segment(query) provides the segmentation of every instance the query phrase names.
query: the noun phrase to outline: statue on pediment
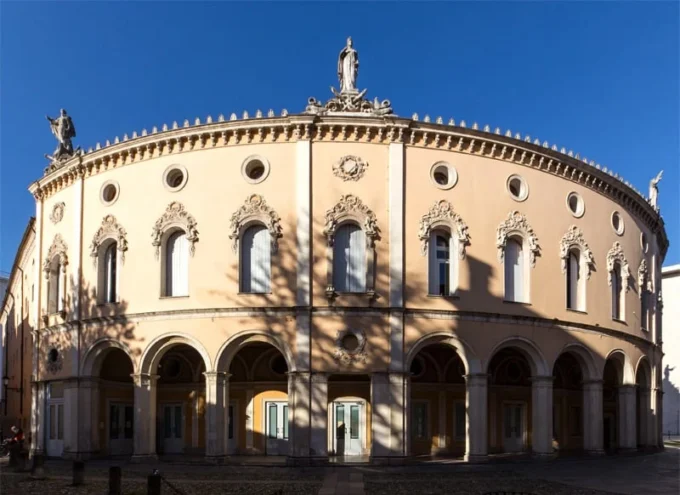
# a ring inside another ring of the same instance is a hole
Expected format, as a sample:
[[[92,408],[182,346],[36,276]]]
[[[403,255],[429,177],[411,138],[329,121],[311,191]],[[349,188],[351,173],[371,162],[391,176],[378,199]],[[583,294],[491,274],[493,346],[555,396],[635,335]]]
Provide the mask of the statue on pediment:
[[[64,109],[61,109],[59,117],[53,118],[46,116],[50,124],[51,131],[59,143],[52,156],[46,154],[45,157],[49,159],[52,163],[57,162],[62,162],[73,156],[78,149],[74,150],[72,140],[76,135],[75,127],[71,118]]]
[[[338,58],[338,75],[340,83],[340,93],[356,93],[357,91],[356,82],[358,74],[358,68],[359,64],[358,59],[358,53],[353,47],[352,37],[348,37],[346,46],[341,51]]]
[[[658,184],[661,180],[663,173],[662,169],[650,182],[649,189],[649,196],[650,204],[656,209],[658,209]]]

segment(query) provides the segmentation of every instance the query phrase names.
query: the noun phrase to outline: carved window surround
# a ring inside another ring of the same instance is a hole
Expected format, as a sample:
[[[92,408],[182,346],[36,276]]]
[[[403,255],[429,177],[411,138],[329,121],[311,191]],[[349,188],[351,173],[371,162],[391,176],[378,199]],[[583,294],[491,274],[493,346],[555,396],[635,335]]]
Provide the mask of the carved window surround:
[[[195,252],[195,244],[199,239],[196,220],[192,215],[187,212],[183,204],[175,201],[170,203],[164,213],[156,222],[152,230],[152,244],[155,248],[155,257],[159,260],[160,248],[163,242],[163,235],[171,229],[178,228],[185,232],[187,240],[190,244],[190,253],[192,257]]]
[[[455,238],[458,249],[458,255],[461,260],[465,259],[466,252],[466,248],[470,243],[470,236],[468,232],[468,226],[462,219],[453,209],[452,205],[447,200],[441,200],[435,202],[426,214],[421,217],[418,235],[421,242],[421,256],[427,255],[431,231],[441,227],[446,227],[449,231],[451,236]]]
[[[624,254],[620,243],[617,240],[607,254],[606,260],[608,275],[608,285],[612,287],[614,266],[616,261],[620,262],[621,270],[621,279],[626,292],[628,292],[630,288],[629,283],[630,275],[629,266]]]
[[[327,281],[326,296],[331,300],[339,294],[335,291],[333,276],[333,251],[335,235],[339,227],[346,223],[353,223],[359,226],[364,232],[366,240],[366,265],[367,269],[366,280],[366,295],[370,298],[375,297],[375,241],[380,238],[376,215],[356,196],[349,194],[342,196],[339,202],[332,208],[326,211],[325,218],[325,224],[323,232],[327,239]]]
[[[499,261],[503,264],[507,240],[512,237],[517,235],[523,239],[523,249],[528,250],[530,266],[535,267],[536,257],[540,255],[540,248],[538,239],[529,223],[524,215],[517,211],[509,212],[508,218],[500,224],[497,230],[497,236],[496,243]]]
[[[66,297],[67,277],[66,268],[69,262],[67,252],[68,248],[61,234],[56,234],[48,250],[43,263],[43,270],[45,278],[48,282],[48,300],[49,298],[49,283],[51,279],[51,268],[52,262],[57,256],[59,260],[60,273],[58,275],[62,293],[59,301],[57,301],[57,312],[64,320],[66,316]],[[49,310],[43,310],[43,314],[42,318],[45,324],[48,322]]]
[[[93,260],[93,264],[96,266],[99,256],[99,250],[106,240],[111,239],[115,240],[117,244],[117,249],[119,253],[120,261],[124,263],[125,257],[125,253],[128,249],[127,236],[126,230],[120,225],[114,215],[106,215],[103,219],[100,227],[94,235],[90,248],[90,255]]]
[[[230,232],[229,237],[232,241],[232,249],[234,253],[238,254],[239,250],[239,243],[246,229],[254,224],[263,224],[268,230],[270,235],[271,249],[272,254],[276,253],[278,249],[278,239],[282,237],[281,219],[274,209],[270,207],[262,196],[254,194],[246,198],[245,202],[237,211],[232,214],[230,221]]]
[[[593,254],[584,238],[582,231],[577,226],[572,225],[562,238],[560,242],[560,256],[562,273],[566,273],[568,264],[570,249],[577,248],[580,254],[580,261],[581,269],[586,273],[586,279],[590,278],[591,272],[595,266]]]

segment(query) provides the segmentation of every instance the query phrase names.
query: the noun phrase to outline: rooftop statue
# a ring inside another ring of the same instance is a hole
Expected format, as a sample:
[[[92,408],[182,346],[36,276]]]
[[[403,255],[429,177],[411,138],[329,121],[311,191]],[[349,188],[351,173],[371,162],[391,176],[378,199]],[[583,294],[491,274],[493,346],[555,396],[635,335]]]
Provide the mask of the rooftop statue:
[[[657,176],[650,181],[649,190],[649,197],[650,203],[654,208],[658,210],[658,184],[662,177],[663,171],[662,169]]]
[[[64,109],[60,109],[60,116],[56,118],[46,117],[50,124],[51,131],[59,143],[52,156],[45,154],[45,157],[51,161],[52,166],[60,163],[72,157],[79,149],[73,150],[72,140],[76,135],[75,127],[71,118]]]
[[[354,113],[373,116],[385,116],[393,113],[389,100],[380,101],[376,98],[372,101],[365,98],[366,90],[358,90],[356,84],[358,73],[358,52],[353,46],[353,38],[349,37],[345,46],[341,51],[338,57],[337,72],[340,84],[339,92],[334,87],[330,88],[334,96],[323,105],[313,97],[309,98],[305,113],[317,115],[348,113]]]

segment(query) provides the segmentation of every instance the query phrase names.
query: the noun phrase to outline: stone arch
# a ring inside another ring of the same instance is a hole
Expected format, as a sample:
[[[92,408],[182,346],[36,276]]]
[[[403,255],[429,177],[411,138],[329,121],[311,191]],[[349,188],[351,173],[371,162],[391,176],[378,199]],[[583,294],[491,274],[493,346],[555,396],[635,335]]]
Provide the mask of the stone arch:
[[[638,360],[635,367],[635,378],[637,384],[637,378],[640,373],[644,373],[644,377],[646,381],[645,385],[648,387],[651,387],[651,379],[652,375],[651,370],[651,366],[649,360],[646,355],[642,355]]]
[[[610,350],[604,361],[600,376],[604,377],[604,368],[607,361],[611,359],[614,363],[617,369],[621,385],[630,385],[635,384],[635,376],[633,367],[627,354],[621,349],[616,349]]]
[[[238,333],[229,338],[218,351],[215,363],[215,371],[228,372],[232,361],[240,349],[251,343],[258,342],[268,343],[274,347],[284,356],[289,372],[296,372],[295,361],[289,347],[283,340],[267,331],[259,330],[247,330]]]
[[[92,344],[85,353],[81,363],[80,372],[81,376],[98,376],[100,371],[100,367],[107,354],[113,349],[117,349],[121,350],[127,355],[135,369],[135,362],[131,349],[124,343],[118,340],[109,337],[105,337],[99,339]]]
[[[412,347],[406,356],[405,365],[405,371],[409,371],[414,358],[420,351],[428,346],[435,344],[444,344],[453,348],[460,357],[465,367],[467,374],[477,374],[482,373],[482,367],[480,361],[472,348],[464,341],[457,336],[449,332],[440,331],[428,334],[420,338]]]
[[[570,343],[565,346],[556,356],[551,365],[550,369],[554,371],[555,365],[561,356],[567,353],[571,354],[575,357],[581,368],[583,379],[584,381],[600,379],[601,375],[598,370],[595,359],[591,351],[585,346],[579,343]]]
[[[184,333],[169,333],[160,336],[151,341],[142,354],[139,365],[138,372],[142,374],[155,374],[159,363],[164,354],[177,344],[185,344],[195,349],[199,354],[203,360],[206,371],[212,371],[212,364],[208,353],[202,344],[196,338]]]
[[[488,374],[488,368],[495,354],[499,351],[506,348],[513,348],[519,351],[527,360],[532,372],[532,376],[552,376],[552,370],[548,368],[546,360],[538,347],[529,340],[519,336],[507,338],[496,345],[489,354],[484,367],[485,370]]]

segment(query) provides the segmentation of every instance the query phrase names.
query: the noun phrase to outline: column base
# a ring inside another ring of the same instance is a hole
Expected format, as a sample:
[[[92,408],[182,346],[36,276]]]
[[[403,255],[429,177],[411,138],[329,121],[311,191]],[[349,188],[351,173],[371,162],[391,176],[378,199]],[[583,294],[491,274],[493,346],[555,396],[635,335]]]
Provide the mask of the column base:
[[[134,455],[130,457],[130,462],[133,463],[137,463],[142,464],[146,463],[157,462],[159,457],[155,454],[137,454],[139,455]]]
[[[464,457],[464,461],[470,463],[484,463],[488,462],[488,455],[486,454],[465,454]]]

